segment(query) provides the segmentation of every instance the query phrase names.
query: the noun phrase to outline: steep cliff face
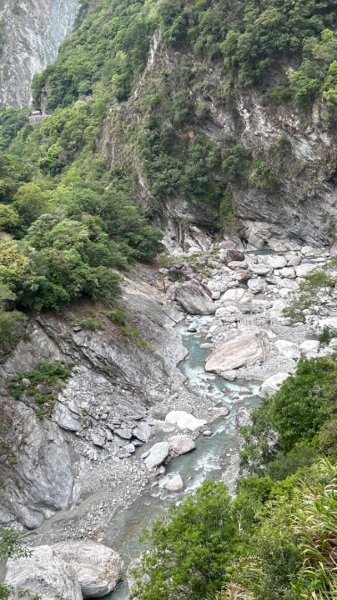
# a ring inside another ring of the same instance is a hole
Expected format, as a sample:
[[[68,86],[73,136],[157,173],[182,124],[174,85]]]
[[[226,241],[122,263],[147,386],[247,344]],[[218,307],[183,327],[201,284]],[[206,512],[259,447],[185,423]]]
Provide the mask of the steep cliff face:
[[[164,136],[171,137],[176,158],[188,161],[197,138],[225,155],[230,152],[234,144],[246,149],[250,154],[248,169],[239,159],[239,173],[227,187],[235,214],[246,227],[246,232],[250,242],[257,247],[268,245],[275,249],[283,249],[297,243],[306,243],[319,246],[328,245],[334,235],[337,216],[336,162],[335,157],[336,134],[326,123],[325,107],[321,101],[316,101],[310,110],[304,112],[294,105],[275,105],[266,99],[264,91],[260,89],[238,89],[229,99],[221,93],[228,81],[219,65],[206,70],[203,62],[167,46],[162,40],[159,28],[151,40],[147,64],[132,95],[122,110],[112,110],[104,125],[99,148],[113,166],[123,167],[133,165],[137,173],[139,195],[145,205],[151,205],[158,217],[159,224],[166,232],[167,244],[173,238],[178,242],[190,240],[185,249],[193,245],[193,229],[196,225],[204,229],[211,228],[215,209],[212,201],[217,183],[226,179],[226,171],[220,164],[208,169],[209,183],[202,203],[182,192],[171,190],[165,194],[153,192],[152,169],[142,162],[129,135],[130,128],[141,129],[143,123],[149,136],[152,132],[147,122],[149,118],[157,119],[164,105],[154,102],[149,113],[144,112],[144,105],[156,94],[163,94],[166,105],[181,89],[180,73],[188,67],[192,74],[183,92],[188,99],[190,114],[178,126],[168,113],[155,127]],[[284,73],[289,68],[283,64]]]
[[[151,407],[160,412],[173,394],[189,397],[183,385],[183,377],[175,365],[186,355],[179,336],[172,328],[181,317],[175,309],[163,303],[163,295],[145,282],[127,280],[124,285],[122,304],[135,323],[140,336],[145,336],[140,344],[101,314],[101,328],[96,332],[88,332],[79,325],[84,308],[68,310],[63,316],[45,316],[31,322],[26,336],[0,370],[1,390],[0,461],[0,524],[18,523],[33,529],[37,527],[56,510],[65,509],[73,504],[81,490],[81,480],[85,479],[88,466],[109,458],[117,461],[116,472],[121,470],[120,459],[128,459],[135,450],[134,445],[140,445],[151,436],[151,428],[148,422]],[[58,395],[51,414],[43,419],[39,418],[36,404],[26,391],[20,399],[14,399],[9,392],[10,383],[19,373],[29,373],[42,360],[50,361],[60,360],[71,367],[71,375]]]
[[[3,0],[0,4],[0,105],[6,105],[24,107],[29,105],[31,100],[31,83],[33,76],[55,60],[60,45],[65,36],[71,31],[79,6],[78,0],[30,0],[26,2],[22,0]]]

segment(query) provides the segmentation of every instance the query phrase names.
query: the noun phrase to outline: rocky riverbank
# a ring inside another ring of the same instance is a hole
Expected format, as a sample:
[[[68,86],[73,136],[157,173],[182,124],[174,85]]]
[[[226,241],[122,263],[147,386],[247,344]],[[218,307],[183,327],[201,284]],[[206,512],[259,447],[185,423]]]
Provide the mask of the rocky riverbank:
[[[303,320],[295,321],[284,313],[299,295],[305,276],[327,265],[331,255],[327,250],[304,247],[281,253],[242,252],[232,243],[223,242],[207,252],[173,258],[169,266],[156,271],[146,270],[137,278],[125,280],[121,306],[134,317],[137,329],[146,343],[142,348],[119,339],[117,329],[88,333],[76,324],[76,312],[69,311],[67,324],[49,316],[37,321],[30,336],[1,369],[5,383],[18,366],[18,356],[26,357],[20,369],[25,371],[32,362],[38,345],[47,357],[70,358],[77,366],[66,386],[59,394],[52,418],[30,456],[31,464],[20,461],[14,466],[18,476],[23,476],[22,467],[32,468],[37,455],[58,431],[60,449],[67,449],[73,476],[72,487],[73,495],[67,506],[52,506],[63,509],[51,515],[43,501],[37,508],[37,499],[27,485],[32,503],[48,520],[26,539],[31,544],[37,545],[74,540],[101,542],[114,521],[143,495],[146,490],[163,482],[168,494],[181,494],[186,483],[178,472],[165,477],[166,463],[192,450],[203,440],[212,435],[211,424],[218,419],[226,419],[228,408],[221,398],[226,396],[234,404],[249,398],[258,390],[261,395],[274,392],[288,375],[293,373],[301,356],[321,356],[334,353],[337,340],[337,322],[334,311],[336,296],[334,285],[320,286],[315,297],[315,305],[304,309]],[[197,381],[188,381],[176,367],[187,354],[175,325],[185,319],[189,335],[204,336],[202,346],[206,350],[205,373],[208,388]],[[229,453],[223,475],[226,483],[233,483],[238,473],[238,448],[233,454]],[[224,381],[221,393],[208,392],[213,377]],[[30,417],[29,426],[36,426],[26,403],[17,402],[16,408]],[[247,421],[248,413],[244,406],[236,413],[237,427]],[[327,344],[319,342],[319,332],[328,325],[331,333]],[[40,477],[51,467],[49,457],[38,473]],[[12,401],[7,397],[7,406],[14,410]],[[332,279],[337,273],[332,266],[330,272]],[[32,483],[36,486],[36,475],[31,474]],[[52,466],[55,471],[59,456]]]

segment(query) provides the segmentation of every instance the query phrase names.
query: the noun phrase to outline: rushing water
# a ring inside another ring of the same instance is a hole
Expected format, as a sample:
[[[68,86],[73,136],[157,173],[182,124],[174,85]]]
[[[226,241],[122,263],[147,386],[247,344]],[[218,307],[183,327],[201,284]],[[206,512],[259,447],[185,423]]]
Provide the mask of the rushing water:
[[[229,382],[204,370],[204,364],[210,349],[201,347],[206,341],[206,328],[212,317],[200,317],[198,321],[198,333],[188,332],[188,324],[184,322],[178,326],[182,334],[184,344],[188,351],[188,355],[180,365],[181,370],[188,379],[191,389],[195,390],[200,398],[210,397],[217,406],[227,406],[230,410],[228,417],[220,419],[210,425],[211,437],[200,436],[196,442],[196,450],[172,460],[167,467],[166,474],[151,487],[145,489],[141,496],[137,498],[131,506],[117,516],[102,542],[117,549],[127,564],[138,557],[143,549],[139,537],[143,529],[151,524],[172,502],[182,500],[183,493],[168,493],[165,489],[165,484],[172,475],[179,473],[185,484],[185,494],[197,488],[207,479],[218,479],[222,477],[229,486],[235,478],[239,444],[235,422],[238,410],[243,407],[250,408],[257,405],[256,387],[253,382]],[[125,581],[105,599],[116,600],[126,600],[128,596],[128,588]],[[243,396],[238,393],[243,386],[250,389],[250,394]]]

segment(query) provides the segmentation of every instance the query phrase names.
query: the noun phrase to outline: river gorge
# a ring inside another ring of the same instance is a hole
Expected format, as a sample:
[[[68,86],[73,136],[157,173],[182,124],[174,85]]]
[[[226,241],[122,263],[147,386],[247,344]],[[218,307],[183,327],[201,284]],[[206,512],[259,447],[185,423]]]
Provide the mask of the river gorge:
[[[298,247],[282,252],[250,250],[244,254],[235,243],[226,242],[210,247],[209,251],[173,257],[169,267],[142,270],[142,280],[130,278],[125,282],[123,301],[139,305],[140,315],[160,323],[161,335],[149,331],[149,320],[141,331],[144,338],[157,346],[150,351],[148,370],[156,369],[155,356],[165,357],[170,394],[162,390],[129,427],[116,419],[115,439],[120,441],[113,447],[91,436],[92,448],[76,478],[77,497],[67,510],[59,510],[25,538],[28,543],[36,546],[70,540],[89,540],[102,543],[118,552],[124,561],[123,581],[110,596],[111,600],[129,598],[126,569],[134,564],[142,550],[139,537],[143,529],[162,515],[171,502],[178,502],[206,479],[223,480],[233,494],[239,471],[240,436],[239,427],[248,423],[250,411],[258,404],[260,395],[276,391],[284,379],[293,373],[300,356],[324,356],[335,352],[335,337],[325,346],[318,341],[319,333],[327,326],[333,330],[337,325],[334,289],[321,288],[315,298],[315,304],[305,311],[304,320],[297,321],[283,313],[300,293],[300,286],[306,276],[326,265],[331,253],[325,248]],[[74,392],[67,394],[68,385],[59,398],[54,415],[67,407],[68,425],[58,417],[54,418],[60,427],[78,438],[80,431],[71,433],[70,413],[74,419],[79,412],[74,406]],[[102,359],[102,334],[87,334],[78,343],[95,349],[97,366]],[[154,394],[149,385],[145,369],[144,390]],[[146,434],[142,442],[136,437],[142,426]],[[81,431],[89,431],[83,424]]]

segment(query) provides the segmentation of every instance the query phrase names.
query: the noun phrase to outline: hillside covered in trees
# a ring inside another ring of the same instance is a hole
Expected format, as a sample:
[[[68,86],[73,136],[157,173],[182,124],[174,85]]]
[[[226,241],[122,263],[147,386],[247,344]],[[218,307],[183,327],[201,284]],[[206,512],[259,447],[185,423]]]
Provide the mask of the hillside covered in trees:
[[[24,336],[27,319],[46,312],[59,314],[81,298],[97,302],[111,310],[118,300],[122,279],[136,262],[150,263],[170,240],[182,252],[186,235],[205,232],[214,240],[237,235],[243,228],[248,241],[260,249],[283,249],[288,244],[330,245],[336,239],[337,193],[337,3],[333,0],[95,0],[83,0],[73,33],[66,38],[55,62],[33,79],[34,119],[30,109],[0,108],[0,360],[6,358]],[[337,370],[336,355],[317,358],[301,359],[296,372],[285,381],[278,392],[265,398],[252,415],[252,423],[242,429],[241,476],[234,499],[223,484],[207,482],[178,505],[145,536],[147,547],[137,570],[134,594],[140,600],[274,600],[337,599]],[[127,328],[124,312],[114,308],[111,321]],[[59,382],[70,374],[55,362],[61,373],[47,373]],[[138,353],[152,350],[138,334]],[[16,381],[20,397],[23,373]],[[296,305],[290,318],[300,320]],[[16,537],[9,540],[16,550]]]

